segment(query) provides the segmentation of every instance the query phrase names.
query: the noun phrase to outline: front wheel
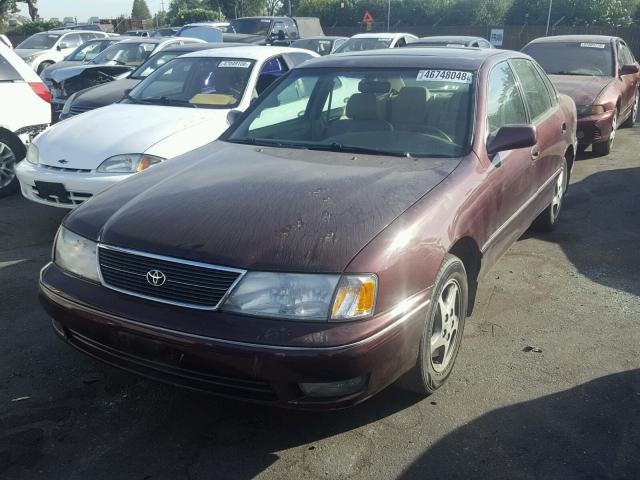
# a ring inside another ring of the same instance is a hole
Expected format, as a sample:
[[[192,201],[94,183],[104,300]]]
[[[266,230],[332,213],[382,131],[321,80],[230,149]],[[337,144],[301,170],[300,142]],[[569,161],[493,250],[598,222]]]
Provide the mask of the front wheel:
[[[8,135],[4,133],[0,133],[0,198],[13,194],[18,191],[18,181],[15,172],[15,167],[19,160],[24,159],[25,150],[20,141],[16,138]]]
[[[38,75],[42,74],[43,71],[50,66],[53,65],[53,62],[44,61],[39,65],[37,69],[37,73]]]
[[[420,342],[418,357],[415,366],[400,379],[399,386],[424,396],[428,396],[443,385],[451,373],[461,344],[467,310],[468,296],[468,286],[467,277],[464,265],[460,259],[452,255],[447,255],[437,275],[433,293]]]
[[[552,199],[549,205],[536,219],[533,224],[534,230],[548,232],[555,230],[557,225],[568,181],[567,162],[564,158],[561,169],[555,181]]]
[[[617,131],[618,114],[616,109],[613,114],[612,119],[612,123],[611,132],[608,140],[604,142],[594,143],[592,149],[594,153],[600,156],[605,156],[610,154],[612,150]]]

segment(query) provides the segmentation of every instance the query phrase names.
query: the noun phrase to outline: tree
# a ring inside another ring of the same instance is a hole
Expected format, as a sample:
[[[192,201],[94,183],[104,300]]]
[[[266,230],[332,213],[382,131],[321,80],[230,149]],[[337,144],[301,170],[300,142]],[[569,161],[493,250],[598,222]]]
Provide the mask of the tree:
[[[132,9],[131,18],[134,20],[146,20],[152,18],[150,11],[146,2],[146,0],[134,0]]]
[[[176,26],[181,26],[189,23],[200,22],[212,21],[216,21],[220,20],[218,13],[212,10],[204,8],[197,8],[187,9],[185,8],[178,11],[175,21]]]
[[[32,21],[36,20],[38,17],[38,9],[36,5],[37,0],[0,0],[0,19],[4,18],[8,12],[14,13],[18,11],[17,3],[23,3],[27,4],[29,15]]]

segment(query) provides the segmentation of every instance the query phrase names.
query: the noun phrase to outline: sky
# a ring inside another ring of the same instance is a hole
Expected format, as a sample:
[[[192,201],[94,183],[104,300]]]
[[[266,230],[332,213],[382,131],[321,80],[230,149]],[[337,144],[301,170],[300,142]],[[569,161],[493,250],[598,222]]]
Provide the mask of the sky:
[[[57,17],[61,20],[65,17],[76,16],[79,22],[85,22],[89,17],[96,16],[103,18],[108,18],[115,17],[123,13],[129,15],[131,11],[133,0],[38,0],[37,4],[39,9],[39,13],[41,17],[48,20],[53,17]],[[146,0],[152,14],[161,9],[162,0]],[[21,4],[21,14],[28,16],[28,10],[25,4]],[[164,6],[166,11],[170,0],[164,0]]]

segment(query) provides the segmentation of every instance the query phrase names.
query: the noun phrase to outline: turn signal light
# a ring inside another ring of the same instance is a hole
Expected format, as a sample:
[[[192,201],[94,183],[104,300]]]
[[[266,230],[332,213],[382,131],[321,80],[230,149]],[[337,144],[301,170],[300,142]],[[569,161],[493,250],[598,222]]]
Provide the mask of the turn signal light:
[[[367,275],[350,275],[342,277],[338,286],[333,303],[331,318],[333,320],[349,320],[368,317],[372,315],[374,311],[377,291],[377,276],[369,274]]]

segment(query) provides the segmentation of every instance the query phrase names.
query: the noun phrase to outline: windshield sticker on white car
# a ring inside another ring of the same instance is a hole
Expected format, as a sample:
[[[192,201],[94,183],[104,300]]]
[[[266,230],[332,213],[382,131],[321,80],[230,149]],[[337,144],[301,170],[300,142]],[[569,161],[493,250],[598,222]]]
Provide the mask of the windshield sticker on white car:
[[[584,42],[580,44],[580,47],[585,48],[595,48],[604,49],[606,45],[605,44],[597,43],[588,43]]]
[[[473,74],[465,71],[443,70],[435,70],[432,69],[428,70],[419,70],[416,80],[419,81],[447,81],[457,83],[471,84],[473,81]]]
[[[218,64],[218,68],[248,68],[251,66],[251,62],[247,61],[234,61],[228,60],[226,61],[222,61]]]

